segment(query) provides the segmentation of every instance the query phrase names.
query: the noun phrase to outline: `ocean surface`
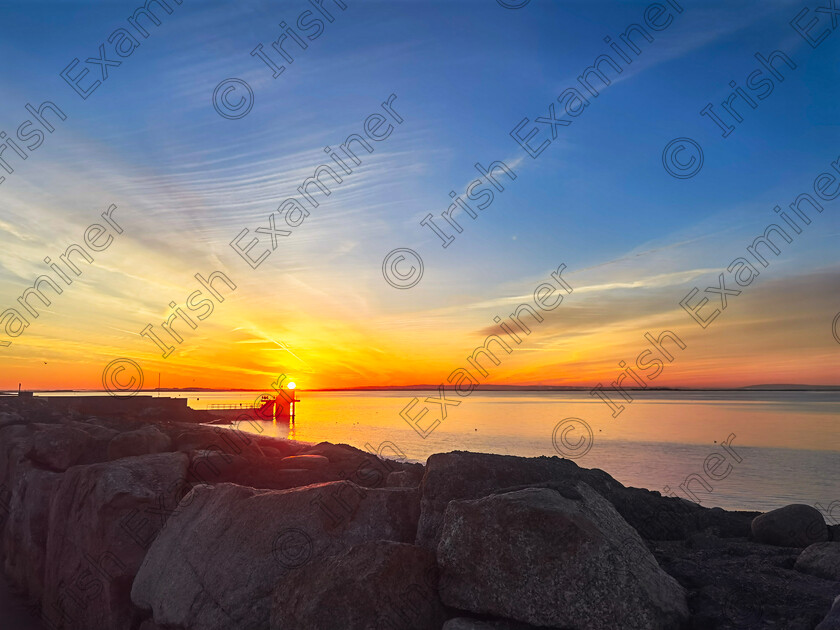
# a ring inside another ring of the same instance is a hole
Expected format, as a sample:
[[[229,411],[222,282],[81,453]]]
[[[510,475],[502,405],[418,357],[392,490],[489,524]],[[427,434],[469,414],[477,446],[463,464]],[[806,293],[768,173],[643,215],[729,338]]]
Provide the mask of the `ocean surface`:
[[[447,393],[447,401],[445,418],[436,392],[310,392],[295,390],[298,400],[294,426],[269,421],[238,424],[245,431],[313,443],[331,441],[424,463],[431,453],[464,450],[522,456],[557,455],[573,458],[582,467],[601,468],[625,485],[651,489],[695,500],[705,506],[764,511],[792,503],[806,503],[820,509],[829,523],[840,524],[840,391],[779,392],[775,391],[631,392],[632,402],[621,400],[624,409],[614,418],[611,408],[587,392],[475,392],[462,399]],[[259,396],[259,392],[217,392],[161,391],[160,396],[187,397],[192,408],[207,409],[214,405],[250,407]],[[428,411],[412,426],[400,414],[416,397],[417,403],[405,413],[416,419],[425,407]]]

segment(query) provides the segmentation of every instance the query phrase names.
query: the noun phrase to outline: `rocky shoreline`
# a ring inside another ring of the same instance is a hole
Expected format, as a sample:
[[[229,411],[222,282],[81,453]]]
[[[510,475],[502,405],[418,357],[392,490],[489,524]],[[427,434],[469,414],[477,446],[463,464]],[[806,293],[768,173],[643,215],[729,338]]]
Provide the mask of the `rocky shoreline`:
[[[162,408],[131,417],[97,417],[53,409],[44,399],[0,398],[0,554],[6,576],[50,630],[118,630],[441,629],[717,629],[758,628],[840,630],[840,526],[827,524],[816,509],[799,504],[764,514],[708,508],[646,490],[625,487],[603,471],[586,469],[560,457],[527,458],[464,452],[435,454],[423,465],[389,459],[387,442],[367,452],[344,445],[310,445],[201,424],[202,414],[170,421]]]

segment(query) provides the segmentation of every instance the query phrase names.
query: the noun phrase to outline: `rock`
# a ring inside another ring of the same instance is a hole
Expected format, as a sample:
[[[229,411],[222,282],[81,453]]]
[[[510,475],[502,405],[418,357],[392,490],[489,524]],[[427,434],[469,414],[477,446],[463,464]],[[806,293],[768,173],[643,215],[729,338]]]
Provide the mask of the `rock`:
[[[434,553],[409,544],[385,541],[372,541],[355,545],[346,551],[307,566],[279,581],[274,592],[270,629],[303,628],[314,630],[331,630],[339,626],[345,630],[392,629],[409,630],[439,630],[447,617],[437,592],[437,568]]]
[[[91,437],[86,454],[76,463],[81,464],[90,464],[108,461],[108,446],[110,442],[119,432],[119,431],[96,424],[92,422],[66,422],[64,426],[71,426],[87,433]]]
[[[249,435],[259,446],[265,455],[272,457],[284,457],[296,454],[307,447],[308,445],[291,440],[249,433]]]
[[[25,454],[30,450],[34,428],[30,425],[11,425],[0,429],[0,493],[10,496],[14,483],[15,472],[20,465],[26,461]]]
[[[26,422],[23,417],[19,414],[15,412],[0,412],[0,429],[4,428],[4,427],[13,425],[22,424]]]
[[[508,620],[480,620],[464,617],[458,617],[449,620],[444,624],[442,630],[532,630],[530,629],[539,630],[534,626],[520,623]]]
[[[122,431],[96,423],[97,418],[90,418],[86,421],[81,422],[73,421],[65,421],[61,423],[67,426],[71,426],[87,433],[98,442],[106,446],[112,438]],[[97,463],[93,461],[89,463]]]
[[[583,481],[613,503],[620,514],[646,539],[682,539],[693,533],[711,529],[721,536],[747,536],[753,513],[735,513],[706,508],[678,498],[662,497],[659,493],[635,488],[626,488],[602,470],[580,468],[573,461],[556,457],[543,457],[531,458],[455,451],[450,453],[434,454],[428,458],[422,483],[421,515],[417,544],[432,549],[436,548],[445,509],[451,500],[476,499],[495,492],[510,491],[534,486],[551,487],[558,484],[562,486],[571,481]]]
[[[158,625],[211,630],[248,630],[267,627],[270,619],[271,595],[278,580],[310,562],[369,539],[413,543],[419,512],[417,491],[398,489],[368,489],[349,482],[335,482],[288,490],[260,490],[228,484],[196,486],[183,500],[149,551],[132,587],[132,601],[141,608],[152,611],[154,620]]]
[[[716,507],[706,508],[696,503],[677,497],[663,496],[658,492],[643,489],[622,487],[607,494],[607,498],[611,501],[621,515],[647,540],[682,540],[696,534],[704,534],[722,538],[745,537],[749,535],[751,522],[758,514],[757,512],[737,511],[726,511]]]
[[[374,488],[380,488],[386,486],[386,479],[389,473],[404,469],[404,465],[397,461],[381,458],[371,453],[344,444],[336,445],[324,442],[310,448],[302,450],[297,454],[302,455],[320,455],[326,457],[330,463],[329,471],[332,477],[336,479],[348,480],[358,485]]]
[[[397,471],[389,473],[386,479],[386,487],[419,487],[421,480],[416,477],[412,472],[404,470],[402,471]]]
[[[210,484],[228,482],[249,471],[252,462],[240,455],[231,455],[220,450],[199,450],[189,452],[190,464],[188,471],[188,479],[191,483],[200,484]]]
[[[288,456],[280,451],[280,450],[272,446],[261,446],[261,450],[263,451],[264,455],[270,458],[275,459],[281,459],[284,457]]]
[[[813,507],[803,504],[792,504],[760,515],[753,519],[751,526],[752,537],[759,542],[778,546],[797,547],[806,547],[811,544],[828,540],[828,529],[821,513]]]
[[[35,426],[36,430],[32,438],[32,446],[27,454],[28,458],[37,464],[55,471],[64,471],[83,460],[88,453],[93,439],[90,434],[80,429],[69,426],[39,424]]]
[[[145,428],[118,434],[111,439],[108,445],[108,459],[112,461],[120,458],[165,452],[171,449],[172,443],[171,438],[153,426]]]
[[[422,481],[425,470],[425,466],[418,463],[400,462],[401,469],[389,473],[386,478],[385,483],[385,487],[404,487],[415,488],[419,487]]]
[[[57,628],[100,630],[131,627],[137,619],[129,597],[132,581],[149,546],[180,497],[187,466],[187,456],[179,452],[125,458],[111,462],[72,467],[64,473],[51,501],[42,608],[46,611],[57,611]]]
[[[321,469],[330,464],[330,460],[324,456],[311,454],[305,454],[286,457],[275,465],[282,469],[295,469],[314,470]]]
[[[40,601],[44,587],[45,562],[49,524],[50,501],[62,477],[60,473],[37,469],[27,463],[19,471],[9,499],[10,512],[3,541],[6,574],[17,587],[28,596],[30,602]]]
[[[794,568],[799,571],[827,579],[840,582],[840,542],[824,542],[813,544],[804,549],[798,557]]]
[[[55,424],[37,423],[30,425],[32,432],[30,448],[25,455],[37,465],[54,471],[61,472],[74,465],[96,463],[107,460],[107,446],[117,432],[106,428],[81,422],[65,421]]]
[[[119,433],[127,432],[141,429],[145,427],[151,426],[148,421],[142,421],[130,416],[117,417],[110,417],[88,416],[72,423],[75,426],[84,427],[91,432],[102,432],[103,430],[110,433],[111,437]]]
[[[623,628],[668,629],[684,627],[689,615],[684,589],[661,569],[636,532],[608,501],[583,482],[561,489],[531,488],[470,501],[451,501],[446,511],[437,554],[441,572],[440,593],[445,604],[457,609],[507,618],[534,625],[586,630]]]
[[[816,630],[840,630],[840,595],[834,601],[833,605],[825,619],[814,629]]]
[[[228,428],[197,426],[180,433],[173,441],[174,449],[185,452],[196,450],[216,450],[232,455],[240,455],[246,459],[261,458],[265,457],[253,436],[241,430]]]
[[[334,481],[350,481],[362,486],[374,488],[384,487],[387,475],[390,471],[412,466],[422,468],[418,465],[408,465],[397,462],[387,461],[349,446],[337,446],[324,443],[315,447],[310,447],[295,454],[278,458],[268,454],[247,457],[249,465],[245,468],[226,468],[212,479],[212,483],[227,482],[258,488],[271,489],[288,489],[294,487]],[[300,472],[308,469],[308,474]],[[290,474],[291,470],[297,471]]]
[[[799,551],[795,548],[771,546],[744,539],[722,539],[716,546],[705,545],[701,548],[691,546],[684,541],[659,541],[652,543],[654,555],[664,570],[675,578],[687,589],[692,613],[692,628],[702,629],[709,628],[733,630],[751,628],[768,628],[791,630],[812,630],[825,616],[838,589],[837,583],[792,570]]]
[[[276,458],[267,456],[246,458],[240,455],[231,455],[218,450],[190,451],[191,462],[187,479],[192,483],[203,483],[207,484],[230,483],[256,488],[281,490],[301,486],[340,480],[335,476],[324,470],[287,469],[279,467],[280,461]]]
[[[527,458],[455,451],[450,453],[434,454],[428,458],[421,486],[421,515],[418,527],[417,544],[436,550],[445,511],[451,500],[476,499],[505,489],[555,480],[563,482],[577,480],[585,476],[592,487],[606,492],[609,485],[618,486],[617,482],[601,471],[594,471],[593,476],[570,460],[553,457]],[[600,482],[595,478],[602,475]]]

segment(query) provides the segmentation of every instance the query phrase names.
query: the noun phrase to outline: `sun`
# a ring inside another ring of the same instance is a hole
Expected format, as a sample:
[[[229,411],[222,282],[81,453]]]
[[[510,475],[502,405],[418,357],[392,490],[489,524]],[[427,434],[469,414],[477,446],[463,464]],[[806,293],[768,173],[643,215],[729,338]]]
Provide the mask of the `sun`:
[[[296,385],[294,382],[289,382],[287,386],[290,389],[295,389]]]

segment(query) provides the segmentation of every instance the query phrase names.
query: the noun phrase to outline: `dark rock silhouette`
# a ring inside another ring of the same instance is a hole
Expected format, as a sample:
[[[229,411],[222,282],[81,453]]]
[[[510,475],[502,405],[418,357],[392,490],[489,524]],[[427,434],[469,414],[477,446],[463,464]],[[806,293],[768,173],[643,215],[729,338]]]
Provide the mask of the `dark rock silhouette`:
[[[125,457],[166,452],[171,450],[172,442],[170,437],[153,426],[143,428],[115,435],[108,444],[108,459],[113,460]]]
[[[689,617],[685,592],[675,579],[663,572],[636,532],[608,501],[581,481],[562,489],[532,488],[466,501],[452,501],[447,508],[437,552],[441,573],[440,593],[444,602],[453,608],[513,619],[538,626],[604,630],[616,628],[665,629],[685,627]]]
[[[345,551],[306,566],[279,581],[274,592],[271,622],[271,629],[304,628],[315,630],[330,630],[337,627],[347,630],[389,629],[398,630],[439,630],[448,616],[437,592],[437,566],[434,554],[425,549],[408,544],[389,541],[372,541],[353,546]]]
[[[256,489],[230,484],[196,486],[182,501],[149,551],[133,585],[132,599],[137,606],[152,612],[155,623],[208,630],[247,630],[255,626],[266,627],[269,623],[272,593],[279,579],[327,554],[331,555],[358,543],[371,540],[414,541],[419,512],[417,491],[407,489],[369,489],[344,481],[280,491]]]
[[[840,542],[824,542],[813,544],[804,549],[797,558],[795,565],[796,570],[827,579],[840,582]]]
[[[134,614],[129,596],[132,583],[146,552],[146,548],[162,526],[160,498],[169,498],[177,504],[187,467],[187,456],[180,452],[126,458],[112,462],[73,467],[64,474],[51,500],[45,566],[43,607],[60,613],[59,628],[85,628],[89,630],[110,630],[131,625]]]
[[[382,457],[347,445],[296,443],[230,427],[202,425],[208,415],[184,409],[169,417],[162,406],[152,414],[92,416],[77,408],[56,408],[46,399],[1,397],[0,406],[0,554],[6,574],[19,593],[39,608],[43,627],[53,630],[229,630],[276,627],[369,627],[522,630],[537,628],[653,628],[831,630],[840,628],[839,526],[828,526],[815,509],[797,504],[763,514],[709,509],[684,500],[624,486],[603,471],[585,469],[558,457],[529,458],[459,452],[432,455],[425,466]],[[388,616],[389,604],[407,592],[408,608],[420,614]],[[413,584],[427,589],[424,609]]]
[[[802,504],[792,504],[757,516],[752,522],[751,529],[753,538],[757,541],[767,544],[790,547],[805,547],[814,543],[827,541],[829,537],[828,529],[821,513],[814,507]]]
[[[833,605],[825,619],[814,629],[817,630],[840,630],[840,595],[834,600]]]

